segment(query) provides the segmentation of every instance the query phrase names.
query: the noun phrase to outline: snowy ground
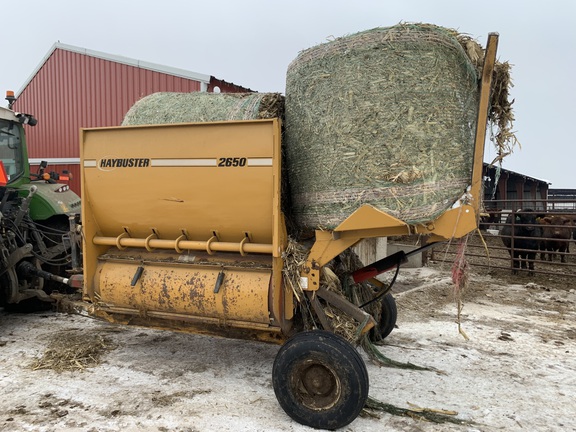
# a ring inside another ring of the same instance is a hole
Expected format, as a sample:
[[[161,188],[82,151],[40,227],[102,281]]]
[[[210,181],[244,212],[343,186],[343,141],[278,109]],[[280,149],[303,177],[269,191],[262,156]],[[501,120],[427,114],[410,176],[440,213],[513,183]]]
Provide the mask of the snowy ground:
[[[306,431],[311,429],[294,422],[284,413],[276,401],[271,383],[271,372],[277,346],[258,343],[113,325],[82,316],[47,312],[28,315],[7,314],[0,312],[0,431],[175,431]],[[473,275],[471,285],[464,297],[462,328],[470,339],[465,341],[456,324],[456,309],[447,272],[424,268],[402,270],[398,288],[419,287],[398,294],[399,324],[380,349],[391,359],[440,369],[444,374],[376,367],[366,359],[370,377],[370,395],[382,401],[404,408],[418,407],[456,411],[459,419],[471,421],[468,425],[438,424],[382,413],[379,418],[359,417],[343,431],[576,431],[576,293],[572,287],[555,287],[531,283],[528,277],[520,277],[517,285],[503,284],[486,276]],[[32,370],[31,365],[45,353],[52,335],[66,335],[100,333],[115,347],[104,354],[101,364],[81,371],[57,373],[53,370]]]

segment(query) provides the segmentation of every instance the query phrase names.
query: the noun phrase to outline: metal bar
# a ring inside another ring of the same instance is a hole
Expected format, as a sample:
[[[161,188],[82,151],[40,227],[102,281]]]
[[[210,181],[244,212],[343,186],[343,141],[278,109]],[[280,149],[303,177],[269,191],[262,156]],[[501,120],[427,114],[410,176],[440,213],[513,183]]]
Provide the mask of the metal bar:
[[[96,306],[95,309],[108,313],[111,313],[151,317],[195,323],[199,323],[230,327],[258,330],[261,331],[281,333],[281,328],[266,324],[237,320],[233,320],[202,316],[169,312],[153,311],[149,310],[143,311],[138,309],[112,306]]]
[[[365,326],[361,329],[361,333],[364,334],[377,324],[372,316],[340,295],[337,294],[322,287],[318,289],[316,293],[319,296],[335,307],[346,313],[359,322],[362,323],[366,322]]]
[[[354,271],[351,275],[354,283],[359,283],[372,278],[378,275],[394,268],[409,261],[408,260],[408,255],[403,251],[399,251],[373,263]]]
[[[399,251],[364,267],[356,270],[352,274],[352,279],[354,283],[359,283],[371,279],[380,274],[392,269],[398,265],[401,265],[407,263],[410,256],[416,255],[421,253],[444,242],[434,242],[420,247],[407,253],[403,251]]]
[[[489,33],[486,48],[481,80],[480,95],[478,114],[476,125],[476,130],[474,150],[474,158],[471,188],[470,192],[474,200],[472,204],[476,213],[479,213],[481,198],[483,171],[483,166],[484,146],[486,135],[487,122],[490,105],[490,93],[499,37],[498,33]]]
[[[244,243],[241,248],[241,243],[210,241],[175,240],[159,239],[148,239],[124,237],[120,238],[114,237],[107,237],[95,236],[92,241],[94,245],[127,247],[138,248],[144,248],[148,246],[152,249],[170,249],[174,250],[177,248],[184,250],[196,250],[220,252],[236,252],[240,253],[240,249],[247,253],[268,254],[272,254],[273,250],[273,245],[269,244]]]
[[[536,268],[533,270],[529,270],[525,268],[518,267],[514,270],[523,271],[527,271],[525,272],[531,271],[536,274],[540,274],[558,276],[574,276],[574,273],[563,273],[559,274],[556,270],[556,272],[551,271],[539,270]],[[486,264],[470,263],[471,266],[476,267],[486,268],[493,269],[506,270],[510,271],[513,267],[507,266],[506,267]],[[538,263],[541,261],[535,260],[534,263]],[[555,265],[560,265],[560,263],[555,263]]]
[[[576,267],[576,264],[572,263],[557,261],[553,261],[535,258],[533,262],[538,263],[545,265],[552,265],[560,267]],[[465,256],[472,257],[485,258],[492,262],[499,261],[510,261],[511,258],[507,256],[505,257],[497,257],[491,256],[489,257],[483,254],[475,254],[467,252]],[[567,257],[570,256],[574,257],[574,253],[567,253],[555,252],[554,254],[559,256],[563,255]],[[478,263],[470,262],[471,265],[475,266],[479,266],[494,267],[489,264],[482,264]],[[456,255],[458,252],[450,251],[444,251],[443,253],[446,255]],[[524,249],[516,249],[516,251],[531,251]],[[540,250],[535,253],[539,254]],[[547,254],[549,252],[543,252]]]
[[[308,291],[306,293],[314,310],[315,311],[320,322],[324,330],[333,331],[332,327],[327,317],[323,308],[318,299],[318,297],[314,291]]]

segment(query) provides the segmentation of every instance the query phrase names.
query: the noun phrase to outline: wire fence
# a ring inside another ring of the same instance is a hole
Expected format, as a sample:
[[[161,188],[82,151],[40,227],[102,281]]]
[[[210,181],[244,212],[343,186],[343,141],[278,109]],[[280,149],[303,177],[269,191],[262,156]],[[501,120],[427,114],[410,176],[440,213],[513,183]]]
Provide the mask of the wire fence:
[[[479,230],[468,237],[466,257],[471,266],[496,270],[506,270],[518,273],[525,272],[553,276],[576,276],[576,204],[576,200],[532,200],[526,201],[517,200],[511,201],[490,201],[480,220]],[[454,259],[458,251],[456,242],[452,242],[433,249],[428,258],[432,260],[450,261]]]

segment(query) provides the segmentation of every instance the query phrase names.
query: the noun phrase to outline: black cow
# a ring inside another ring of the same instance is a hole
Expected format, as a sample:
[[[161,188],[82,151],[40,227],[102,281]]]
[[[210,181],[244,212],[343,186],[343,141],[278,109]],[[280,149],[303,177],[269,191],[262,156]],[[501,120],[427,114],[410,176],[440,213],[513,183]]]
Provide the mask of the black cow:
[[[517,210],[516,213],[511,213],[506,220],[506,225],[502,228],[501,233],[502,239],[505,246],[513,259],[513,268],[512,273],[517,274],[518,268],[529,269],[529,275],[534,275],[534,263],[539,247],[541,234],[541,230],[537,222],[537,216],[532,209],[526,209],[524,210]]]
[[[497,225],[501,223],[501,209],[493,208],[488,208],[484,212],[480,214],[480,229],[489,229],[491,225]]]

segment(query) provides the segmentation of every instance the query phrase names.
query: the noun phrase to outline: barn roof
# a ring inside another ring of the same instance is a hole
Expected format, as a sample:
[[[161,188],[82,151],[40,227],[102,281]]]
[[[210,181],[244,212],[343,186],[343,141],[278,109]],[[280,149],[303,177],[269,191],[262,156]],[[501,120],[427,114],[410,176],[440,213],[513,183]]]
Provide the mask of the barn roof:
[[[526,180],[532,181],[549,185],[553,184],[551,182],[545,179],[541,179],[530,176],[520,173],[502,168],[500,168],[500,169],[502,173],[506,173],[511,176],[514,176],[522,178]],[[497,166],[489,164],[485,162],[484,163],[484,171],[486,172],[489,170],[497,170],[498,168]]]
[[[51,56],[57,49],[63,50],[110,61],[135,67],[189,79],[203,83],[208,85],[212,76],[182,69],[170,67],[122,56],[110,54],[102,52],[56,42],[53,45],[16,94],[20,95]]]

